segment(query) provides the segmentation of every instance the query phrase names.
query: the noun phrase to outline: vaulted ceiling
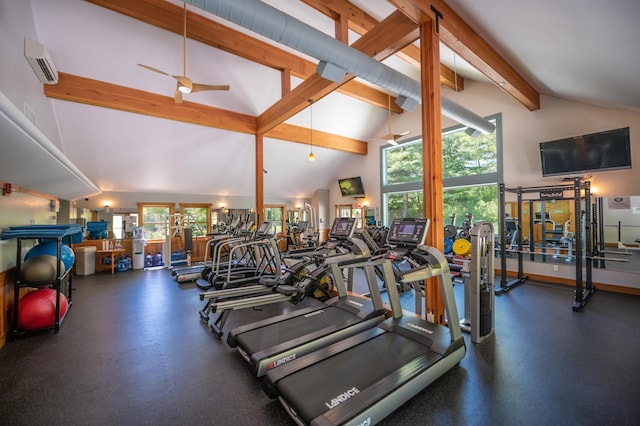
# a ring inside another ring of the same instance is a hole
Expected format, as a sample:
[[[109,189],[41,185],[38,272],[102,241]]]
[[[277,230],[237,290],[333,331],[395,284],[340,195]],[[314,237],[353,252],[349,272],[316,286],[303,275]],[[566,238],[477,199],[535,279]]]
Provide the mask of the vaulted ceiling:
[[[255,173],[255,133],[264,133],[264,189],[266,198],[304,197],[335,182],[341,169],[381,144],[370,140],[386,132],[388,91],[355,77],[340,86],[316,75],[317,60],[235,25],[193,5],[187,5],[186,71],[195,83],[231,85],[229,90],[185,94],[183,104],[174,103],[175,79],[137,66],[142,63],[173,75],[183,75],[183,2],[158,0],[73,0],[58,2],[31,0],[38,38],[49,51],[61,75],[59,84],[44,87],[53,101],[65,155],[104,191],[155,192],[254,196]],[[550,0],[515,6],[509,1],[488,0],[481,5],[471,0],[434,0],[428,4],[415,0],[301,0],[268,0],[268,4],[348,44],[412,78],[419,79],[418,20],[435,17],[430,5],[440,12],[441,84],[463,91],[465,80],[475,80],[499,85],[528,110],[540,109],[540,94],[640,111],[640,50],[633,47],[640,35],[635,22],[640,15],[640,6],[633,0],[620,0],[625,6],[614,10],[604,6],[597,0],[569,0],[561,6]],[[317,160],[310,164],[306,159],[312,141]],[[392,103],[394,115],[402,111]]]

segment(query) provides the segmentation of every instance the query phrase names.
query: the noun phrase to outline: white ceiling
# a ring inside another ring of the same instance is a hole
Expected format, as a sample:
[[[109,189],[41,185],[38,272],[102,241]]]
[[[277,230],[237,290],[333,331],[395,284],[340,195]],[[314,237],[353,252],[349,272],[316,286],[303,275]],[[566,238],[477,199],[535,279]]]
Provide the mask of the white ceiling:
[[[543,94],[614,107],[640,111],[640,50],[636,47],[640,38],[640,2],[633,0],[606,2],[599,0],[541,0],[534,2],[515,2],[504,0],[449,0],[448,4]],[[149,192],[254,196],[254,136],[58,100],[53,101],[65,155],[90,179],[104,191]],[[81,0],[31,0],[35,24],[39,40],[49,51],[59,71],[172,97],[176,86],[172,79],[140,68],[136,64],[143,63],[173,74],[182,74],[182,37]],[[255,116],[260,114],[280,98],[280,72],[188,39],[187,46],[187,73],[195,82],[209,84],[230,84],[229,92],[207,92],[184,95],[186,100]],[[329,188],[340,175],[340,169],[359,159],[357,155],[315,147],[316,162],[306,161],[309,146],[266,138],[264,144],[264,199],[310,197],[318,188]],[[313,129],[365,140],[386,132],[386,111],[338,93],[333,93],[313,105]],[[293,0],[267,0],[269,4],[330,34],[334,27],[329,19],[300,2]],[[353,3],[380,21],[396,9],[385,0],[354,0]],[[455,63],[458,73],[468,79],[488,81],[457,56]],[[292,124],[308,127],[311,119],[308,109],[288,120]],[[385,62],[416,79],[418,73],[395,58]],[[443,45],[441,51],[442,62],[454,68],[454,54]],[[224,21],[190,5],[189,9],[219,22]],[[369,142],[370,150],[378,148],[380,142]]]

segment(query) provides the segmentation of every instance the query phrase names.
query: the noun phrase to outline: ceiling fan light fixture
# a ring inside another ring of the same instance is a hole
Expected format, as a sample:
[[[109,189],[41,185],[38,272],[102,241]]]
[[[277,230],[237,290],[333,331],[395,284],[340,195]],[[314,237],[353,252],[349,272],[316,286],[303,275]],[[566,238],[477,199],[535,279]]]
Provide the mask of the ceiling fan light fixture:
[[[182,94],[188,94],[196,92],[215,90],[229,90],[229,85],[215,85],[194,83],[187,75],[186,65],[187,61],[186,57],[187,41],[187,11],[186,2],[183,2],[183,71],[182,75],[172,75],[156,68],[141,64],[138,65],[151,71],[174,78],[177,82],[177,89],[174,95],[174,99],[175,103],[182,104]]]
[[[387,112],[388,116],[387,119],[388,133],[385,135],[372,140],[379,140],[384,141],[389,144],[394,146],[398,146],[398,140],[403,137],[409,134],[411,131],[405,131],[401,133],[397,134],[392,132],[391,123],[391,94],[392,93],[388,92],[388,105]]]

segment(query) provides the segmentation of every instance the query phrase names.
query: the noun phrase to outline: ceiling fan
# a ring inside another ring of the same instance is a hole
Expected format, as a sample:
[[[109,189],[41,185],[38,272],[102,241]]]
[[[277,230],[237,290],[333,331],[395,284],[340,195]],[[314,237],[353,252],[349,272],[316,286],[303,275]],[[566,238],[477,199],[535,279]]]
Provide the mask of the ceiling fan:
[[[374,138],[373,140],[383,140],[393,145],[397,145],[399,139],[409,134],[411,131],[405,131],[398,134],[394,134],[391,129],[391,96],[389,92],[388,97],[388,133],[382,136]]]
[[[187,15],[186,2],[183,2],[184,15],[183,20],[183,75],[181,76],[172,75],[150,66],[139,64],[138,65],[148,70],[174,78],[177,82],[177,88],[174,97],[176,103],[182,103],[182,97],[184,93],[219,90],[229,90],[229,85],[214,85],[193,83],[186,73],[186,33]]]

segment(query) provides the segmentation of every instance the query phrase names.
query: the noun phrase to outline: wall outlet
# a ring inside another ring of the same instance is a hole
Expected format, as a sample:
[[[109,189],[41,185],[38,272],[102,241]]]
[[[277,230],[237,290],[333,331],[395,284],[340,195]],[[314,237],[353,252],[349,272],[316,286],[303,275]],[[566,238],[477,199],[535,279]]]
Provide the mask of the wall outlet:
[[[553,271],[557,271],[559,270],[559,266],[557,265],[553,265]]]

